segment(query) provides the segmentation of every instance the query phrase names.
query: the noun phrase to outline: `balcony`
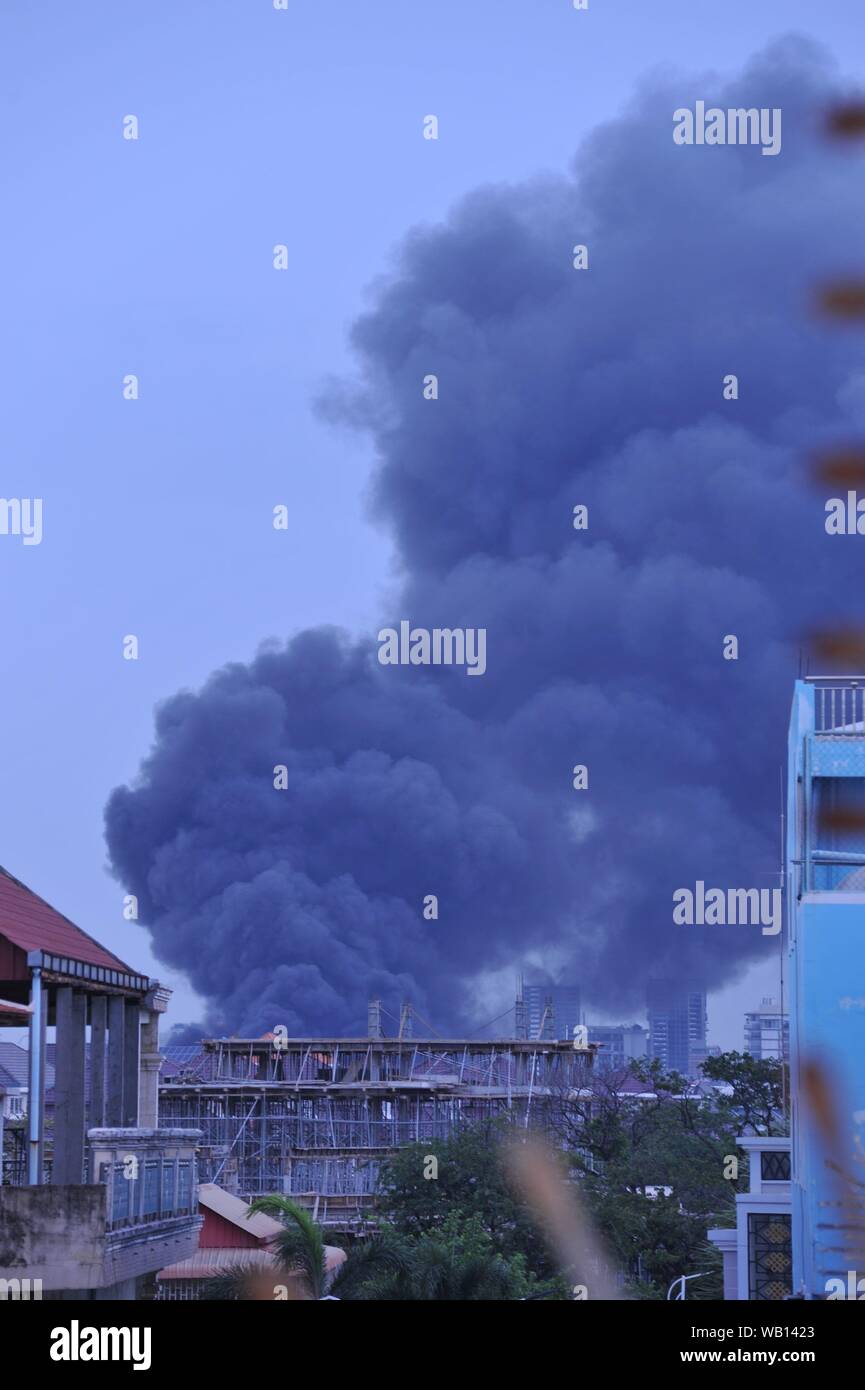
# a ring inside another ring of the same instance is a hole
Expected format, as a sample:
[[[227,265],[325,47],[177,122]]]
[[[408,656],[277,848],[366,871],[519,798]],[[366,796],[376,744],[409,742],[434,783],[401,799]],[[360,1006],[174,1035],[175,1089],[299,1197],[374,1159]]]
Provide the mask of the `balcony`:
[[[101,1291],[101,1296],[135,1297],[135,1280],[196,1253],[202,1219],[198,1211],[196,1157],[201,1131],[168,1129],[102,1129],[89,1131],[88,1162],[91,1183],[0,1187],[0,1279],[40,1279],[45,1293]]]
[[[865,677],[856,679],[835,683],[814,685],[814,735],[823,738],[865,738]]]
[[[2,1077],[6,1093],[0,1099],[0,1293],[39,1281],[46,1296],[134,1299],[142,1295],[144,1278],[195,1253],[201,1221],[197,1199],[197,1148],[202,1136],[199,1127],[158,1127],[159,1022],[171,992],[126,964],[0,867],[0,1028],[28,1029],[29,1045],[5,1043]]]

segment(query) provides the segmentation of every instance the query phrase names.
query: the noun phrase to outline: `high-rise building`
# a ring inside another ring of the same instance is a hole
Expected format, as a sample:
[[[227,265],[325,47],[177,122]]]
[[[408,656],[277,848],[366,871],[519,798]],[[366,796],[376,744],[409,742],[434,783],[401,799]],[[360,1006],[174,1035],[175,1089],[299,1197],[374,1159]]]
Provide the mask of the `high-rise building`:
[[[666,981],[654,981],[649,984],[647,995],[649,1022],[649,1036],[648,1055],[659,1060],[666,1069],[676,1071],[683,1075],[691,1075],[691,1049],[705,1049],[707,1024],[706,991],[692,984],[676,984]]]
[[[759,1008],[745,1015],[745,1027],[744,1050],[758,1060],[789,1059],[789,1018],[783,1012],[777,1000],[772,997],[763,997]]]
[[[795,682],[788,752],[786,874],[789,929],[792,1205],[792,1291],[825,1299],[835,1278],[845,1287],[848,1271],[865,1269],[865,1193],[862,1186],[862,1155],[865,1151],[865,679],[813,678]]]
[[[646,1057],[647,1051],[648,1030],[640,1024],[622,1025],[588,1024],[588,1042],[601,1045],[595,1060],[595,1069],[601,1071],[618,1071],[624,1069],[630,1061]]]
[[[515,1007],[515,1029],[517,1037],[557,1039],[573,1039],[575,1027],[580,1024],[580,991],[578,986],[561,984],[550,985],[526,983],[520,979]]]

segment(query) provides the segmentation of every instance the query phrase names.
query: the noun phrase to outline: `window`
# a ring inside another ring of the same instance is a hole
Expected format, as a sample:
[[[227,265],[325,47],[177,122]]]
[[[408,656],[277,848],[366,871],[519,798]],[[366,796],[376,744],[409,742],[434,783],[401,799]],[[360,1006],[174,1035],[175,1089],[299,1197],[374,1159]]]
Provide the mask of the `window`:
[[[163,1213],[172,1212],[174,1207],[175,1171],[174,1161],[164,1160],[162,1166],[161,1185],[162,1189],[161,1198],[161,1208]]]
[[[124,1176],[127,1170],[123,1162],[113,1164],[112,1175],[112,1224],[116,1225],[122,1222],[130,1222],[134,1215],[138,1183],[136,1179]]]
[[[159,1181],[160,1177],[158,1160],[149,1160],[144,1165],[142,1211],[142,1215],[146,1217],[157,1215],[159,1208]]]
[[[752,1301],[775,1301],[783,1299],[792,1292],[792,1279],[791,1216],[783,1214],[750,1213],[748,1219],[749,1279],[749,1296]]]
[[[192,1202],[192,1172],[191,1163],[187,1160],[179,1160],[178,1165],[177,1211],[185,1211],[191,1208]]]
[[[865,779],[858,777],[815,777],[812,784],[811,879],[809,886],[815,891],[865,892]]]
[[[790,1151],[762,1151],[761,1156],[761,1181],[790,1182],[791,1176]]]

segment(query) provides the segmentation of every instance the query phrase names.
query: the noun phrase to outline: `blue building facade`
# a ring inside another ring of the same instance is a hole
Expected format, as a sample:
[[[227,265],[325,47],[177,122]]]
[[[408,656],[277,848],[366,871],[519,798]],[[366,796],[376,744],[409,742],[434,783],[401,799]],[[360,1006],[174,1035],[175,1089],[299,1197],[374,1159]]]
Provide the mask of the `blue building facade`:
[[[850,1269],[865,1275],[865,680],[831,678],[796,681],[789,733],[786,856],[790,1008],[791,1090],[791,1152],[792,1286],[794,1294],[826,1298],[829,1279],[846,1278]]]

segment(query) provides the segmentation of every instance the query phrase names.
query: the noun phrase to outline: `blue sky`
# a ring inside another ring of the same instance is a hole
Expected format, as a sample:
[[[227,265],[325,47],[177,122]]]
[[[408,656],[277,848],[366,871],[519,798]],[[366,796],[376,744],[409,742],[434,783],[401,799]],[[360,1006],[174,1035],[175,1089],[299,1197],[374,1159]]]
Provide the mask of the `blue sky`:
[[[4,257],[8,279],[2,328],[2,496],[44,498],[44,539],[38,547],[0,536],[4,732],[0,862],[122,956],[176,988],[171,1019],[193,1017],[197,1006],[185,982],[152,960],[144,936],[121,918],[121,888],[107,875],[101,812],[112,787],[133,777],[151,742],[153,705],[183,687],[195,688],[224,661],[249,659],[261,640],[327,621],[361,632],[378,626],[379,600],[392,572],[389,542],[365,517],[368,443],[321,421],[310,406],[322,383],[351,369],[347,332],[407,228],[440,219],[457,197],[478,185],[562,171],[589,130],[618,112],[649,68],[735,70],[769,39],[793,29],[820,38],[843,59],[858,48],[862,6],[852,0],[728,0],[714,6],[686,0],[591,0],[589,12],[574,12],[568,0],[292,1],[284,14],[264,0],[62,4],[7,0],[0,15],[0,85],[6,131]],[[741,1046],[741,1012],[772,990],[773,970],[763,967],[713,1002],[709,1032],[724,1046]],[[270,249],[278,241],[289,247],[290,271],[274,273]],[[140,400],[124,402],[120,380],[129,371],[140,376]],[[421,119],[432,111],[441,120],[438,143],[421,139]],[[283,501],[290,510],[288,532],[273,532],[270,509]],[[139,661],[123,661],[121,643],[128,632],[140,639]],[[140,117],[139,142],[121,139],[122,117]]]

